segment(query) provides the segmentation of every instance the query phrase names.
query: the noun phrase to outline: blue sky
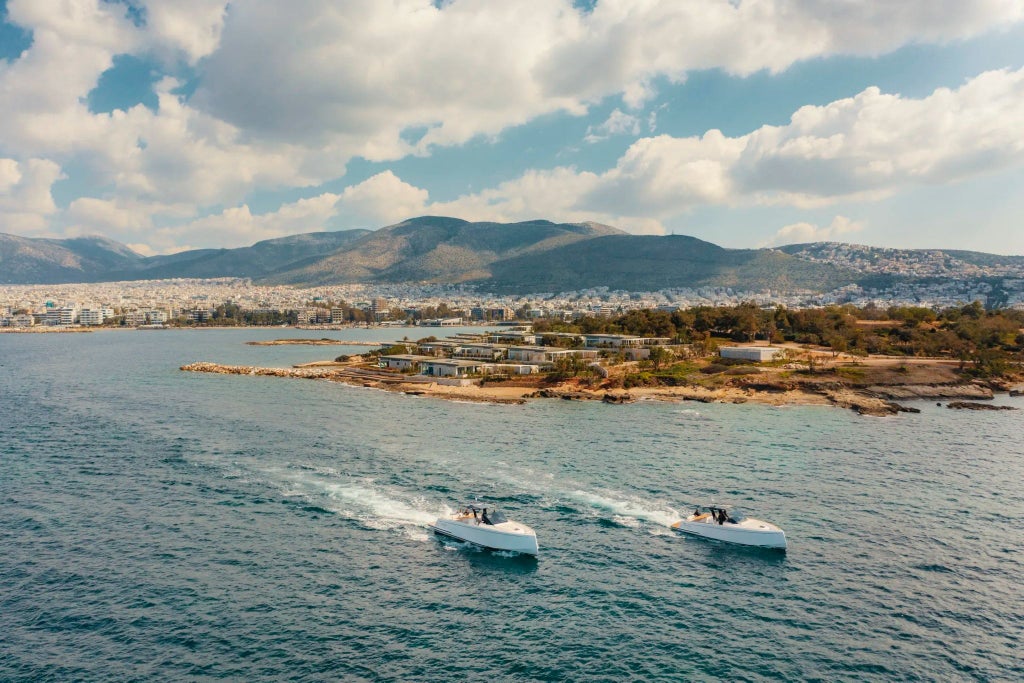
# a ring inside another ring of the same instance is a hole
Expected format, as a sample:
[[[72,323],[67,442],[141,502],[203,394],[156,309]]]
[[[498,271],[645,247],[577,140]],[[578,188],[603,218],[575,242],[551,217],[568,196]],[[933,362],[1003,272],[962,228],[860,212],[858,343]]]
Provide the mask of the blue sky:
[[[1024,254],[1024,4],[1019,0],[963,0],[952,6],[914,0],[899,3],[807,0],[646,0],[582,3],[536,0],[513,2],[403,0],[380,2],[178,0],[0,0],[0,231],[29,236],[106,235],[148,254],[211,246],[237,246],[296,232],[384,226],[422,213],[507,222],[536,218],[607,223],[631,232],[689,234],[729,247],[754,247],[822,239],[913,248],[940,247]]]

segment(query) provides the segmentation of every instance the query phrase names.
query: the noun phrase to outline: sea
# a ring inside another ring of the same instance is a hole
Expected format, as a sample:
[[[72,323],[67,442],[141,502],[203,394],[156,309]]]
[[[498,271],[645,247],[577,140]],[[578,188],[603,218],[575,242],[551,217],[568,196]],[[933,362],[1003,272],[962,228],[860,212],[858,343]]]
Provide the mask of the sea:
[[[380,341],[427,336],[429,329],[383,329],[326,331],[263,329],[141,331],[0,335],[0,680],[7,681],[1021,681],[1024,671],[1024,411],[972,412],[920,401],[921,413],[871,419],[840,408],[645,402],[623,405],[541,399],[518,405],[460,403],[314,380],[181,372],[179,366],[196,361],[281,367],[366,350]],[[473,498],[485,499],[537,530],[541,554],[532,558],[476,549],[433,536],[427,525]],[[786,529],[789,552],[749,549],[683,536],[669,526],[698,503],[727,501]],[[367,341],[367,347],[246,346],[245,341],[301,336]],[[1024,408],[1024,399],[998,398],[996,402]]]

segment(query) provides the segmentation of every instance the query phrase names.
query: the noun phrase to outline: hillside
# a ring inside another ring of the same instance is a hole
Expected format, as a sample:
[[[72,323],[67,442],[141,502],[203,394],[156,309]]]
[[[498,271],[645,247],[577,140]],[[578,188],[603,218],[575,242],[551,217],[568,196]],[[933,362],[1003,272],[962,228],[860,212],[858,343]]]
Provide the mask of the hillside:
[[[1024,277],[1024,256],[1008,256],[961,250],[884,248],[833,242],[816,242],[783,246],[776,249],[806,261],[833,264],[862,273],[931,278],[996,277],[1001,276]]]
[[[143,257],[121,244],[102,237],[85,237],[61,240],[41,238],[28,238],[0,233],[0,284],[62,283],[77,282],[89,282],[102,279],[101,275],[116,269],[129,269],[144,261]]]
[[[176,254],[151,257],[129,270],[108,273],[108,279],[117,280],[180,278],[209,278],[224,277],[263,278],[279,271],[300,268],[325,256],[369,234],[368,230],[357,229],[344,231],[309,233],[262,241],[248,247],[229,249],[210,249],[186,251]]]
[[[764,289],[825,291],[854,281],[855,275],[851,271],[826,264],[810,263],[776,251],[727,249],[692,237],[613,235],[593,239],[581,244],[552,249],[543,253],[509,259],[493,265],[491,278],[478,282],[483,289],[499,292],[555,292],[602,286],[625,290],[655,290],[669,288],[716,286],[751,291]]]
[[[0,284],[60,283],[179,278],[244,277],[265,284],[308,286],[353,283],[466,283],[478,286],[481,291],[500,293],[563,292],[603,286],[626,291],[649,291],[670,288],[730,287],[737,291],[824,292],[853,283],[868,287],[888,287],[899,283],[983,279],[994,283],[990,299],[1000,301],[996,277],[1024,277],[1024,257],[949,250],[900,250],[834,243],[795,244],[772,249],[727,249],[699,239],[683,236],[637,236],[597,223],[556,223],[538,220],[509,224],[465,221],[457,218],[424,216],[375,230],[352,230],[294,235],[235,249],[205,249],[145,258],[114,241],[96,236],[63,240],[26,238],[0,234]]]
[[[179,278],[264,277],[281,270],[299,268],[332,253],[341,247],[368,234],[368,229],[311,233],[262,241],[248,247],[232,249],[204,249],[144,258],[121,243],[101,237],[63,239],[26,238],[0,233],[0,284],[38,284]]]
[[[491,265],[508,259],[559,248],[607,235],[625,235],[618,229],[593,223],[558,224],[543,220],[506,224],[484,222],[472,223],[456,218],[426,216],[412,219],[370,233],[323,259],[304,267],[283,272],[266,278],[268,283],[315,285],[352,282],[460,282],[489,278]]]

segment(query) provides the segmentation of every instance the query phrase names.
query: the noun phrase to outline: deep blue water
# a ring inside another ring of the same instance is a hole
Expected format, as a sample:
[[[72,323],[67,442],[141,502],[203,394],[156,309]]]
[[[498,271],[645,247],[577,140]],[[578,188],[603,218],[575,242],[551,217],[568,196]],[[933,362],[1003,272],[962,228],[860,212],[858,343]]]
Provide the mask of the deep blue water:
[[[358,351],[347,347],[249,347],[243,341],[282,336],[279,331],[107,332],[72,335],[0,335],[0,680],[597,680],[1024,680],[1024,458],[1024,412],[976,413],[921,403],[922,414],[875,420],[837,409],[648,402],[622,406],[555,401],[506,406],[446,402],[318,381],[181,373],[178,366],[195,360],[282,365]],[[535,561],[446,544],[426,532],[428,521],[477,494],[503,504],[510,516],[537,528],[542,554]],[[666,527],[686,506],[711,498],[736,502],[787,529],[789,553],[745,549],[678,536]],[[379,340],[401,337],[406,331],[374,331]],[[353,339],[351,332],[304,334]]]

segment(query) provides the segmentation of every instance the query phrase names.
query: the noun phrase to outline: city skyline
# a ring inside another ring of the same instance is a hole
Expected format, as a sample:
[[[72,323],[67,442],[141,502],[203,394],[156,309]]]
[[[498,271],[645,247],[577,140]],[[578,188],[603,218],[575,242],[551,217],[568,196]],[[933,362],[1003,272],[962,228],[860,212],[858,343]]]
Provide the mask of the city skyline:
[[[902,248],[959,248],[1002,254],[1023,253],[1024,173],[1024,5],[1014,1],[962,2],[952,9],[923,2],[842,5],[779,2],[547,2],[507,4],[463,2],[332,3],[227,3],[222,0],[193,0],[188,3],[0,0],[0,226],[0,231],[31,237],[101,234],[149,254],[212,246],[239,246],[292,233],[385,226],[423,213],[507,222],[537,218],[607,223],[633,233],[688,234],[731,248],[829,240]]]

